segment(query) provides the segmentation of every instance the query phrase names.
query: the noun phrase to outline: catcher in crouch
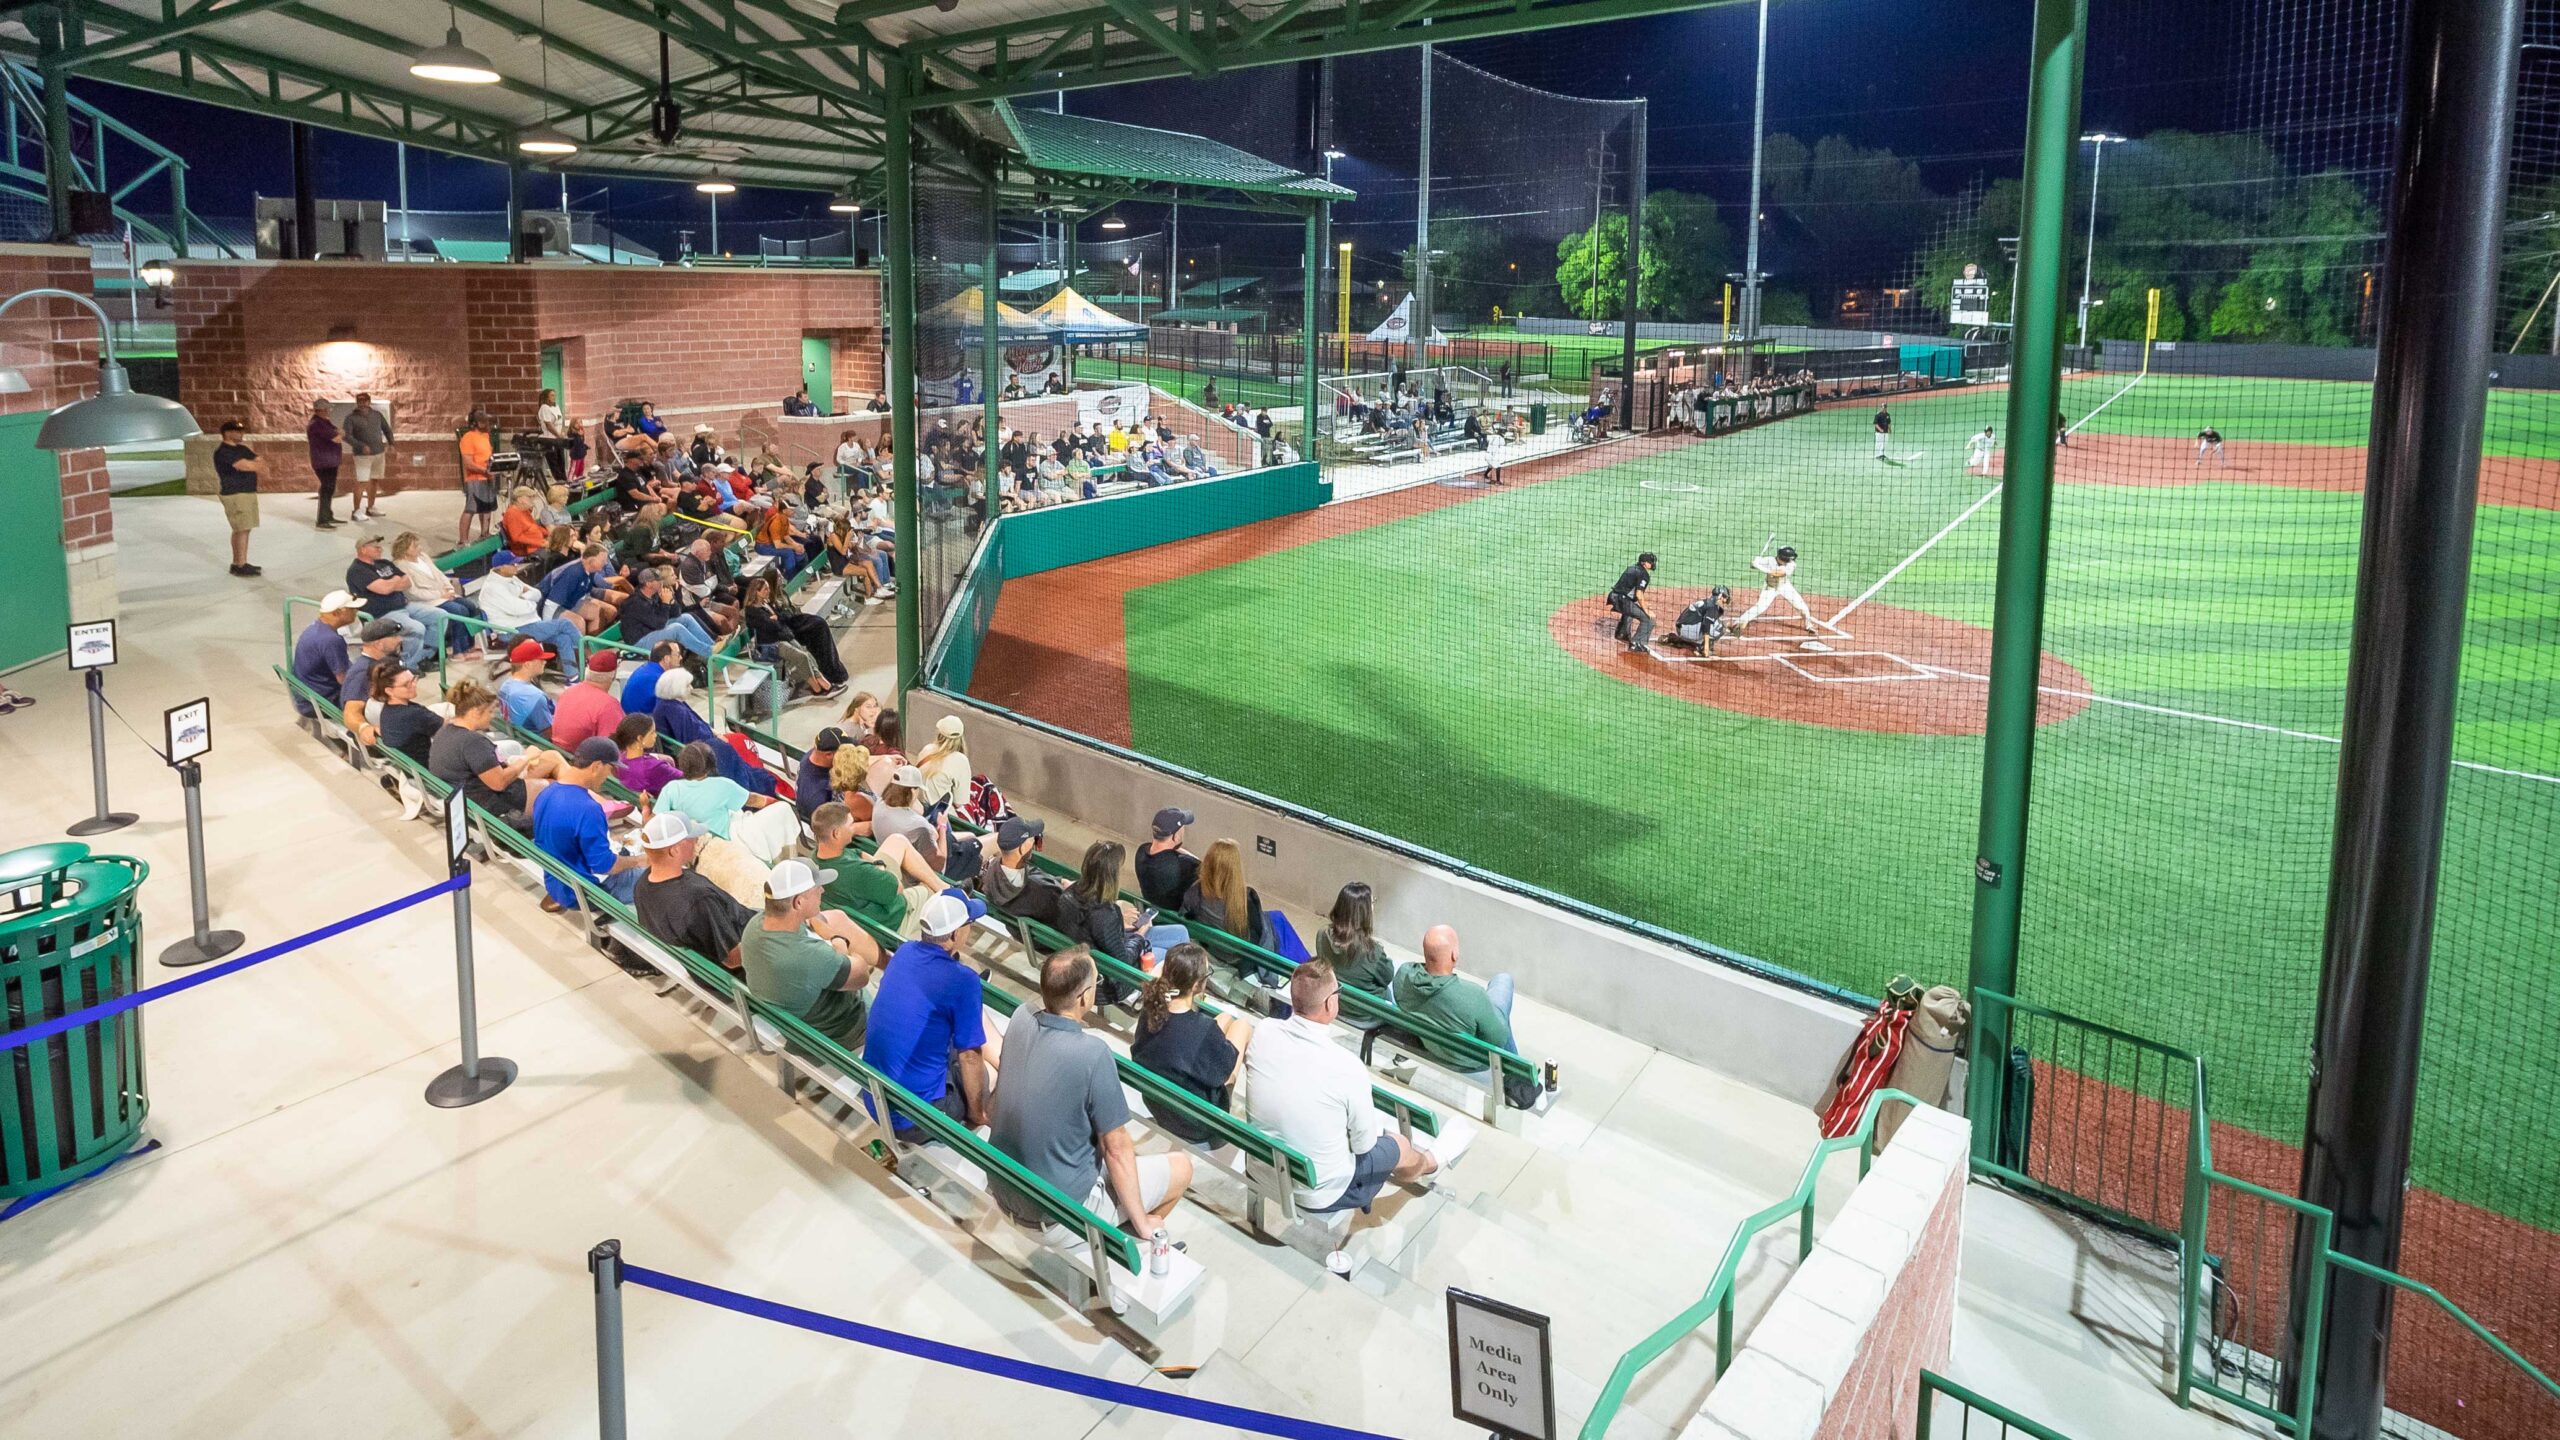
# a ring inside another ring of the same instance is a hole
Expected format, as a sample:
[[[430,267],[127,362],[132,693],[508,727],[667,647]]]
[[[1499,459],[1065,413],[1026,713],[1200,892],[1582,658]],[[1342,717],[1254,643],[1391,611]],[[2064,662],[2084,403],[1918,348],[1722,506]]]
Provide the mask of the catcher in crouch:
[[[1730,633],[1739,634],[1751,623],[1769,610],[1777,600],[1783,599],[1800,615],[1806,634],[1817,634],[1817,623],[1791,579],[1797,564],[1797,552],[1793,547],[1779,546],[1773,555],[1756,556],[1750,563],[1764,578],[1764,585],[1755,603],[1730,626]]]
[[[1672,632],[1662,643],[1696,650],[1708,656],[1715,655],[1715,643],[1727,633],[1724,617],[1730,606],[1732,597],[1729,587],[1715,586],[1704,596],[1689,603],[1676,616]]]

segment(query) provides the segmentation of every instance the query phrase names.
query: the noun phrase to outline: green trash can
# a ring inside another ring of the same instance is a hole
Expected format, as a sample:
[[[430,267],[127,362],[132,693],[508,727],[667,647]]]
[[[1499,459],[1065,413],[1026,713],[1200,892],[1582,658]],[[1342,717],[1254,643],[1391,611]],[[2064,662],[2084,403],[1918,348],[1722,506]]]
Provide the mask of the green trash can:
[[[64,841],[0,853],[0,1033],[14,1032],[130,993],[135,988],[141,941],[138,888],[149,871],[142,861],[118,856],[92,856],[86,845]],[[140,1132],[147,1110],[140,1011],[136,1009],[0,1053],[0,1200],[52,1189],[99,1170],[127,1152]]]
[[[1528,427],[1530,435],[1542,435],[1546,432],[1548,405],[1544,402],[1534,402],[1529,406],[1528,419]]]

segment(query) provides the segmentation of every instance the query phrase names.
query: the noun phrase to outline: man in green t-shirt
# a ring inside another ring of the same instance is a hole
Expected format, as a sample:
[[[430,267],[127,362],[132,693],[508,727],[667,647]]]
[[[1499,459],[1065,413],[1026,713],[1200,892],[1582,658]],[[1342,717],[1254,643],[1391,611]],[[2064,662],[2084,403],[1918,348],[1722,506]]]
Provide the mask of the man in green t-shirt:
[[[849,1048],[860,1044],[867,1009],[861,993],[878,965],[879,950],[855,923],[839,912],[821,909],[823,887],[837,875],[792,858],[774,866],[766,883],[762,919],[741,936],[739,952],[751,993],[800,1017],[819,1031]]]
[[[1458,974],[1459,942],[1455,928],[1443,924],[1427,930],[1423,938],[1423,961],[1418,965],[1407,964],[1396,971],[1391,989],[1392,1000],[1400,1008],[1455,1032],[1472,1036],[1496,1048],[1516,1053],[1509,1018],[1514,986],[1509,974],[1497,974],[1482,986]],[[1463,1068],[1474,1066],[1481,1057],[1480,1051],[1453,1052],[1449,1046],[1425,1042],[1424,1050],[1445,1064]]]
[[[827,904],[913,939],[907,925],[912,913],[932,891],[943,887],[942,879],[903,836],[890,836],[868,857],[851,850],[854,820],[848,806],[832,801],[820,806],[810,817],[818,864],[829,867],[824,893]]]

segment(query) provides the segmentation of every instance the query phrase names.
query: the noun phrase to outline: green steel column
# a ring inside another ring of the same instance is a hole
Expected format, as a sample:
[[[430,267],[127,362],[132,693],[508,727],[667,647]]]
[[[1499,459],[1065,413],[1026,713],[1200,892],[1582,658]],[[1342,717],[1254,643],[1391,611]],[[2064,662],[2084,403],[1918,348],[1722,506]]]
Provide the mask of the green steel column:
[[[2069,178],[2077,147],[2087,0],[2036,0],[2016,317],[2007,417],[2006,453],[1973,909],[1969,980],[1973,987],[2015,994],[2032,752],[2038,702],[2058,400]],[[1989,1022],[1975,1025],[1968,1100],[1977,1157],[1989,1158],[2000,1127],[1992,1123],[2008,1048],[2006,1019],[1988,1009]]]
[[[912,241],[914,132],[911,106],[912,74],[904,60],[887,66],[884,242],[886,250],[886,307],[890,338],[888,377],[893,451],[893,501],[898,588],[896,602],[898,704],[903,715],[906,695],[918,682],[921,657],[918,592],[922,562],[915,476],[917,429],[915,410],[916,296]]]
[[[997,448],[1000,441],[1000,391],[1003,361],[999,340],[997,271],[998,267],[998,213],[996,188],[991,180],[984,183],[982,194],[982,234],[984,255],[982,269],[982,406],[986,444],[981,480],[990,518],[997,512],[993,499]]]
[[[186,169],[184,165],[173,161],[169,170],[172,199],[172,247],[174,259],[189,258],[189,232],[192,226],[192,218],[188,212],[186,186]]]
[[[1321,284],[1330,202],[1323,202],[1307,216],[1302,264],[1305,285],[1302,303],[1302,406],[1299,451],[1302,460],[1314,462],[1320,399],[1320,346],[1318,332],[1321,309]]]
[[[75,48],[76,13],[66,0],[48,12],[39,11],[30,17],[37,30],[43,108],[45,153],[44,170],[49,211],[49,238],[58,243],[72,239],[71,192],[79,186],[73,153],[67,84],[69,52]]]
[[[1627,171],[1629,192],[1627,208],[1628,232],[1623,254],[1624,303],[1623,307],[1622,376],[1617,417],[1620,429],[1630,433],[1635,431],[1637,358],[1639,348],[1641,235],[1647,174],[1648,103],[1638,99],[1631,112]]]

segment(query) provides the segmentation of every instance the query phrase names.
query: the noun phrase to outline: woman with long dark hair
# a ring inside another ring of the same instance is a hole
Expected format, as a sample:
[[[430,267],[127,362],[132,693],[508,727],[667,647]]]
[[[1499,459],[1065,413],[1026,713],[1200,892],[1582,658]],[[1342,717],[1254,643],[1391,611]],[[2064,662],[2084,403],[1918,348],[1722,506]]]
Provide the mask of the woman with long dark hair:
[[[1130,1052],[1138,1063],[1220,1109],[1230,1109],[1234,1084],[1240,1079],[1253,1032],[1251,1023],[1231,1012],[1213,1016],[1197,1008],[1204,997],[1211,968],[1208,953],[1195,943],[1174,946],[1141,991],[1139,1024]],[[1156,1113],[1157,1122],[1169,1133],[1192,1144],[1213,1144],[1216,1137],[1194,1122],[1170,1109]]]
[[[1386,994],[1392,982],[1394,966],[1374,934],[1374,902],[1372,888],[1365,882],[1356,881],[1343,885],[1329,913],[1327,925],[1315,934],[1314,957],[1327,961],[1341,984],[1377,995]]]
[[[779,589],[771,573],[750,577],[741,591],[743,622],[756,644],[797,643],[812,656],[824,683],[812,682],[812,693],[826,694],[847,681],[847,671],[839,655],[832,632],[823,620],[806,614],[781,601]]]

